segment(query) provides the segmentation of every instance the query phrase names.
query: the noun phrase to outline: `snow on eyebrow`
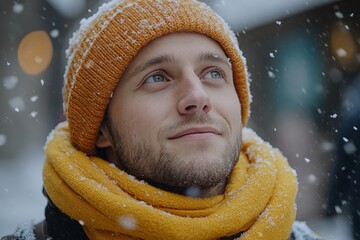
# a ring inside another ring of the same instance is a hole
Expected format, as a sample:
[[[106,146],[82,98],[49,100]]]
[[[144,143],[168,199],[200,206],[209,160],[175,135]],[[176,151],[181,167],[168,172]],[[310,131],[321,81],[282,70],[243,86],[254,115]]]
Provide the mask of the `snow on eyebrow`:
[[[202,62],[218,62],[225,63],[227,65],[231,65],[231,62],[229,62],[228,58],[224,58],[218,54],[216,53],[206,52],[204,52],[200,54],[199,59]]]

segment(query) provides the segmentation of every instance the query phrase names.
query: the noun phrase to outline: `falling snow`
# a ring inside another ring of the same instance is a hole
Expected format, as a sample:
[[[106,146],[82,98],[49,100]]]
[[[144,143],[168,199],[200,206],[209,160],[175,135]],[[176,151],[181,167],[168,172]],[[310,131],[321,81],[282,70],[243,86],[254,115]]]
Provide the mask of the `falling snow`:
[[[326,152],[328,152],[334,149],[335,148],[335,144],[332,143],[327,141],[323,141],[321,144],[321,149]]]
[[[331,115],[330,114],[330,118],[336,119],[337,118],[337,114],[335,113]]]
[[[0,146],[2,146],[6,144],[6,136],[4,134],[0,134]]]
[[[24,5],[22,4],[21,4],[14,2],[13,8],[13,12],[18,14],[22,13],[24,9]]]
[[[315,175],[314,174],[310,174],[308,177],[308,181],[311,183],[315,183],[317,179]]]
[[[271,52],[270,51],[269,55],[272,59],[273,58],[275,57],[273,53]]]
[[[49,33],[51,37],[56,38],[59,36],[59,30],[55,29],[54,29]]]
[[[342,213],[342,209],[338,206],[336,204],[335,209],[336,213],[341,214]]]
[[[272,71],[268,71],[268,75],[269,77],[274,79],[276,77],[274,73]]]
[[[336,50],[337,55],[340,57],[344,57],[348,54],[347,53],[343,48],[340,48]]]
[[[35,95],[30,98],[30,99],[32,102],[36,102],[38,100],[38,96]]]
[[[344,18],[344,16],[342,12],[338,11],[336,11],[335,14],[336,17],[340,19]]]
[[[38,114],[39,113],[34,111],[30,113],[30,116],[33,118],[35,118]]]
[[[305,162],[308,163],[310,162],[310,159],[306,158],[304,158]]]
[[[25,104],[22,98],[20,97],[14,97],[10,99],[9,98],[8,102],[11,108],[12,109],[17,112],[25,110]]]
[[[4,87],[8,90],[14,89],[16,86],[18,82],[18,78],[15,76],[7,76],[9,77],[5,77],[3,81],[4,85]]]
[[[195,186],[191,187],[190,187],[186,189],[185,195],[191,197],[195,198],[200,196],[201,192],[199,188]]]
[[[343,145],[343,148],[346,154],[350,155],[355,153],[357,150],[357,148],[353,142],[347,142],[347,143]]]

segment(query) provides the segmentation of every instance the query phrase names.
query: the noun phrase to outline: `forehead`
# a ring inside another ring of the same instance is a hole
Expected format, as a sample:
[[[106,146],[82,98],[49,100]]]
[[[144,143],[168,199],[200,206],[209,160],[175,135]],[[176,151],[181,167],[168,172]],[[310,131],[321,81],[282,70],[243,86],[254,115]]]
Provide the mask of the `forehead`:
[[[158,38],[150,42],[137,53],[133,60],[135,62],[141,60],[145,60],[155,55],[169,54],[173,53],[174,57],[177,58],[188,57],[192,55],[196,55],[203,52],[210,52],[215,54],[221,57],[226,57],[225,53],[221,47],[217,42],[210,38],[202,34],[190,32],[182,32],[178,33],[172,33]]]

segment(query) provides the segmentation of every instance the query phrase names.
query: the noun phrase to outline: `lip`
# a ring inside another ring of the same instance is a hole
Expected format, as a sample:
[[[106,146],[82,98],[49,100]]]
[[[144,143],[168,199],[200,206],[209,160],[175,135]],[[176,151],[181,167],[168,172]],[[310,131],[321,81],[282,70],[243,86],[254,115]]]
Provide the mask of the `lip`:
[[[189,138],[196,137],[196,138],[200,137],[204,137],[214,135],[221,135],[220,131],[217,130],[217,129],[210,127],[194,127],[192,128],[188,128],[182,131],[181,131],[170,137],[168,138],[170,139]]]

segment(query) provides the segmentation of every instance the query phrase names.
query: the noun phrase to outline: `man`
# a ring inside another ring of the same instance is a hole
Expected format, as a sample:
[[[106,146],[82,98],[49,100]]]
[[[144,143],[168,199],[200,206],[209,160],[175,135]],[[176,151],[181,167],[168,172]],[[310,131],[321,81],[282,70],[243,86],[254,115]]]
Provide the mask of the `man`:
[[[63,93],[66,122],[60,124],[50,135],[45,148],[47,157],[43,171],[44,191],[49,200],[45,213],[46,220],[28,229],[19,228],[11,239],[22,239],[26,235],[36,239],[48,238],[57,239],[277,239],[314,238],[304,223],[294,223],[296,211],[295,202],[297,187],[295,174],[279,151],[264,142],[250,129],[243,129],[248,119],[250,98],[245,62],[233,33],[225,22],[207,6],[194,0],[114,1],[102,6],[94,16],[81,22],[81,26],[70,41]]]

